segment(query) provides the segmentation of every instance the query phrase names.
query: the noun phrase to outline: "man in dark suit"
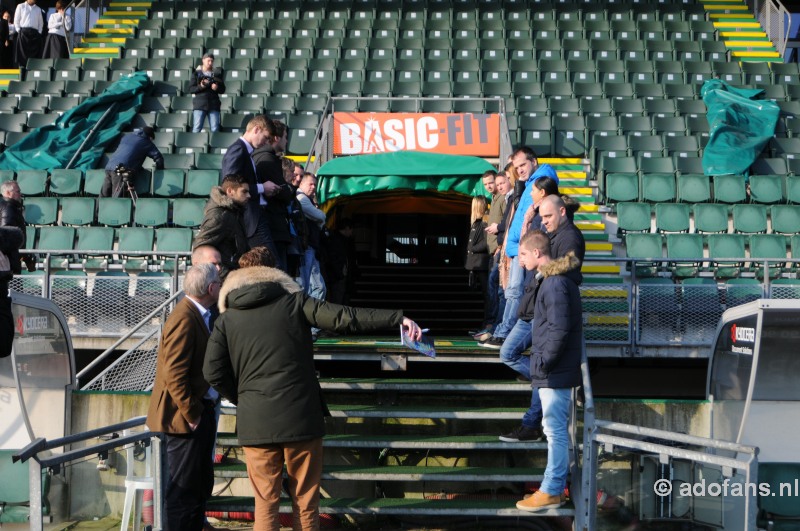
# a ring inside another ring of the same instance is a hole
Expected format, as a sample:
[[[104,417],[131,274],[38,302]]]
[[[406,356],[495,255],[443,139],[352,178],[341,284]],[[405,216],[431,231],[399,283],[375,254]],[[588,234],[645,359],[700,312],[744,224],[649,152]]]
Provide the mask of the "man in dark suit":
[[[263,208],[267,203],[267,197],[273,196],[278,193],[279,187],[271,182],[260,183],[256,171],[256,167],[252,157],[253,151],[272,140],[270,133],[271,128],[267,118],[261,114],[252,118],[247,124],[245,133],[228,148],[223,158],[221,172],[222,177],[233,174],[244,176],[250,188],[250,199],[245,209],[244,216],[245,227],[250,247],[267,246],[273,254],[277,253]]]
[[[218,271],[212,263],[193,266],[186,274],[184,284],[185,297],[178,303],[164,325],[159,348],[155,381],[149,406],[146,424],[151,431],[165,433],[168,459],[169,479],[164,498],[164,526],[167,531],[188,530],[194,531],[203,529],[206,503],[211,494],[213,486],[213,471],[211,459],[216,435],[215,407],[220,395],[205,381],[202,372],[206,348],[210,332],[211,307],[215,305],[219,296],[220,282]]]

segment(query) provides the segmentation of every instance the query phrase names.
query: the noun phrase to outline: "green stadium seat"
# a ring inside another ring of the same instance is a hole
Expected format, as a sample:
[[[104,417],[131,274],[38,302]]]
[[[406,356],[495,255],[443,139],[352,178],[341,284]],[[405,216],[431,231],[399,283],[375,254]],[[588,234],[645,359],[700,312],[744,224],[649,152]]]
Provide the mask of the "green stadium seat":
[[[90,169],[85,172],[83,188],[83,193],[86,195],[99,196],[105,176],[105,169]]]
[[[148,256],[132,256],[127,253],[134,252],[148,252],[153,250],[153,244],[155,240],[155,230],[150,227],[129,227],[117,230],[118,238],[117,251],[121,257],[123,267],[126,271],[135,270],[146,270],[150,260]]]
[[[767,230],[767,207],[763,205],[753,204],[734,204],[732,210],[734,231],[740,233],[765,233]]]
[[[743,265],[743,261],[729,262],[718,262],[717,259],[743,259],[745,256],[745,250],[746,236],[739,234],[712,234],[708,236],[708,241],[709,257],[713,260],[714,275],[718,278],[731,278],[740,276]]]
[[[132,204],[131,199],[127,198],[110,198],[106,197],[97,199],[98,203],[97,222],[102,225],[113,227],[129,226],[131,222]]]
[[[657,203],[655,206],[655,217],[656,229],[658,232],[677,233],[684,233],[689,231],[690,227],[690,209],[688,204],[680,203]]]
[[[140,198],[137,202],[134,211],[134,224],[139,226],[152,227],[157,227],[166,225],[168,221],[169,203],[168,199],[160,198]]]
[[[776,234],[752,234],[749,240],[750,258],[756,260],[767,260],[769,269],[769,278],[774,278],[779,277],[786,265],[787,253],[787,242],[785,236]],[[753,262],[751,266],[755,271],[757,278],[764,278],[764,262]]]
[[[27,119],[26,114],[10,114],[4,113],[0,115],[0,131],[11,132],[24,132]]]
[[[772,82],[772,74],[768,64],[763,62],[743,62],[741,64],[744,77],[744,83],[750,85],[767,84]]]
[[[174,145],[177,153],[182,154],[203,153],[206,151],[208,143],[208,132],[204,130],[198,133],[188,132],[176,132]]]
[[[765,204],[778,203],[784,201],[783,184],[783,177],[779,175],[764,175],[754,174],[750,176],[749,186],[750,198],[753,202]]]
[[[611,100],[606,98],[580,98],[580,112],[585,116],[591,115],[600,116],[610,116],[612,112]],[[522,112],[518,103],[518,110],[521,114]]]
[[[44,170],[18,170],[16,173],[16,180],[20,188],[22,195],[27,196],[40,196],[45,194],[47,185],[47,172]]]
[[[555,115],[552,120],[552,124],[554,132],[553,154],[558,156],[567,157],[585,157],[589,151],[585,134],[585,124],[583,116],[563,116]],[[579,100],[574,100],[577,106]]]
[[[693,208],[695,231],[703,233],[720,233],[728,231],[728,224],[729,206],[716,203],[695,203]]]
[[[745,202],[746,198],[745,185],[744,178],[740,175],[726,174],[728,175],[717,175],[713,177],[714,189],[714,201],[735,204]]]
[[[606,136],[600,135],[594,135],[591,139],[590,159],[591,167],[595,168],[599,167],[602,157],[606,156],[611,157],[623,157],[628,156],[627,142],[627,138],[621,135],[614,134]]]
[[[640,164],[642,189],[642,200],[652,202],[668,202],[675,201],[676,196],[675,173],[675,169],[672,159],[668,157],[641,158]]]
[[[113,249],[114,235],[114,229],[110,227],[78,227],[76,231],[77,235],[77,239],[74,249],[83,253],[91,251],[110,251]],[[108,267],[108,259],[107,254],[98,255],[91,255],[85,256],[81,259],[84,269],[99,269]]]
[[[195,164],[195,156],[208,155],[203,153],[172,153],[170,154],[163,154],[164,164],[164,169],[169,170],[173,169],[178,170],[185,170],[192,169]],[[145,169],[150,169],[153,168],[146,163],[151,159],[146,159]]]
[[[699,157],[700,151],[700,143],[698,137],[692,136],[672,136],[668,135],[664,137],[664,147],[667,155],[677,160],[681,158],[694,157]]]
[[[787,176],[786,181],[786,199],[788,203],[795,204],[800,204],[800,176]]]
[[[683,173],[679,171],[677,178],[677,195],[676,199],[681,202],[690,203],[701,203],[710,201],[711,197],[711,189],[710,178],[704,174],[692,173]]]
[[[600,177],[601,191],[609,202],[639,201],[639,177],[636,171],[636,161],[631,157],[611,157],[605,156],[601,158],[602,165]]]
[[[314,138],[316,133],[316,129],[306,128],[290,128],[289,131],[288,145],[287,149],[289,153],[293,154],[302,155],[309,154],[313,148]]]
[[[633,202],[621,202],[616,205],[618,229],[621,233],[636,232],[649,232],[651,227],[651,205],[647,203]]]
[[[175,258],[173,253],[191,252],[192,229],[186,228],[169,227],[156,229],[156,249],[159,253],[161,261],[160,267],[165,272],[179,268],[184,268],[189,258]]]
[[[670,262],[671,272],[677,278],[695,277],[699,273],[703,257],[703,236],[698,234],[678,233],[671,233],[666,235],[667,251],[667,256],[677,261]]]
[[[200,153],[196,155],[195,169],[216,169],[218,172],[222,165],[223,154],[211,153]],[[193,169],[188,167],[185,169]]]
[[[167,169],[163,170],[155,170],[153,174],[152,184],[153,188],[152,194],[158,197],[174,197],[182,195],[184,190],[184,170],[180,169]]]
[[[630,153],[639,163],[641,168],[642,160],[653,158],[662,159],[664,152],[664,142],[662,136],[648,135],[643,136],[627,136],[627,140]],[[660,171],[670,171],[668,165]],[[651,165],[648,170],[653,171]]]
[[[783,234],[793,234],[800,233],[800,207],[793,205],[773,205],[770,209],[771,228],[773,232]]]
[[[786,160],[780,157],[775,157],[771,158],[757,158],[750,167],[751,173],[759,175],[777,175],[784,176],[789,173]]]
[[[724,294],[726,307],[731,308],[763,297],[763,289],[762,284],[759,280],[752,278],[734,278],[726,280]]]
[[[65,197],[60,200],[61,208],[61,224],[75,226],[89,225],[94,223],[95,209],[95,199],[91,197]],[[27,200],[26,202],[26,210],[27,208]]]
[[[37,113],[30,113],[27,120],[26,125],[27,129],[31,131],[38,128],[47,126],[51,125],[55,122],[58,117],[58,115],[54,113],[53,114]]]
[[[155,122],[155,127],[159,130],[172,131],[176,132],[181,131],[187,131],[189,123],[189,115],[186,113],[161,113],[156,115]]]
[[[614,99],[610,100],[613,113],[618,117],[626,116],[627,117],[636,116],[640,117],[644,115],[644,104],[643,100],[636,98],[630,99]]]
[[[790,63],[771,63],[770,66],[773,76],[773,83],[778,84],[793,85],[800,84],[800,70],[798,67],[797,63],[788,62]]]
[[[38,229],[39,234],[36,249],[42,251],[65,251],[73,249],[75,237],[75,228],[71,227],[55,226],[46,226]],[[67,255],[50,256],[50,266],[65,270],[69,264]]]
[[[738,62],[720,61],[715,61],[711,62],[713,74],[720,79],[732,85],[741,85],[743,82],[743,76],[741,68]]]
[[[618,118],[620,133],[629,136],[646,136],[654,134],[650,117],[644,116],[621,116]]]
[[[206,203],[206,199],[175,199],[173,202],[172,223],[176,226],[181,227],[198,228],[202,222]]]
[[[25,221],[27,225],[52,225],[56,223],[58,214],[58,199],[50,197],[31,197],[25,199],[24,205],[25,205],[24,211]]]
[[[81,170],[52,169],[50,175],[50,180],[49,191],[51,195],[62,196],[76,195],[81,192],[82,186],[83,174]]]
[[[663,239],[661,234],[635,233],[630,233],[625,235],[625,239],[626,257],[641,260],[635,263],[635,272],[638,277],[649,277],[656,276],[661,267],[661,261],[658,259],[663,258]]]
[[[220,170],[191,170],[186,173],[186,183],[185,194],[189,196],[198,197],[209,197],[211,188],[218,185],[220,181]]]

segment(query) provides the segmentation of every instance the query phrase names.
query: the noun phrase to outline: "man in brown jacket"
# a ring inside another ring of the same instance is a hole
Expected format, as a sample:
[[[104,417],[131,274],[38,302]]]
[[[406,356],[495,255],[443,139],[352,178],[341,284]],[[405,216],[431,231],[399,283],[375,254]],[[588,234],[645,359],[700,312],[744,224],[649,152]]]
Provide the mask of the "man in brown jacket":
[[[210,332],[211,307],[217,302],[220,289],[219,273],[213,263],[193,266],[186,274],[184,284],[185,297],[176,306],[164,325],[159,348],[155,381],[151,397],[146,424],[151,431],[165,433],[168,459],[169,479],[164,498],[164,522],[166,531],[187,530],[195,531],[203,528],[206,502],[213,489],[213,472],[211,459],[216,433],[214,408],[220,396],[205,380],[202,372],[206,348]]]

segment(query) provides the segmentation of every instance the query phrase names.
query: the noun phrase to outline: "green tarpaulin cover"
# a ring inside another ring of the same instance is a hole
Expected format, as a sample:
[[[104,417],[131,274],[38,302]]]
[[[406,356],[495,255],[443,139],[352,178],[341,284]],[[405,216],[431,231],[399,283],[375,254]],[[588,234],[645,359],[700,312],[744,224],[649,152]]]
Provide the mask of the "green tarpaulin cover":
[[[780,110],[775,101],[754,99],[764,92],[760,89],[747,89],[735,88],[720,80],[715,79],[704,82],[701,91],[701,95],[707,107],[707,117],[710,128],[710,138],[703,154],[703,167],[705,175],[738,174],[746,175],[751,165],[757,158],[774,133]]]
[[[319,170],[317,174],[319,178],[318,193],[320,204],[341,196],[349,196],[371,192],[386,192],[402,190],[425,191],[445,193],[452,192],[469,196],[487,195],[481,181],[482,174],[486,171],[495,169],[491,164],[478,157],[407,151],[340,157],[325,163]]]
[[[71,168],[85,170],[93,168],[102,157],[106,146],[110,144],[135,115],[140,105],[149,82],[146,72],[140,71],[123,77],[111,85],[100,95],[89,98],[78,106],[59,117],[54,124],[36,129],[19,142],[7,148],[0,156],[0,169],[11,170],[21,170],[65,168],[98,121],[109,108],[116,104],[116,108],[82,153]]]

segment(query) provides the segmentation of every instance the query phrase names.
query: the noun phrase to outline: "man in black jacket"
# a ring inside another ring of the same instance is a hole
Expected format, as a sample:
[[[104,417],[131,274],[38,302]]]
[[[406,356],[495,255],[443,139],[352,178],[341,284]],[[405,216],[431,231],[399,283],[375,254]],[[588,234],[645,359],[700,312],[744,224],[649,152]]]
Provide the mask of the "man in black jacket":
[[[282,122],[274,121],[269,121],[268,128],[270,135],[270,140],[262,146],[254,150],[253,155],[259,182],[275,184],[277,190],[262,208],[274,242],[274,247],[277,252],[274,255],[278,268],[288,273],[288,251],[292,238],[288,221],[289,206],[294,198],[295,191],[285,179],[282,160],[282,155],[286,148],[287,136],[287,128]]]
[[[221,258],[220,276],[223,281],[230,270],[237,269],[239,257],[250,249],[244,226],[243,213],[251,196],[248,184],[244,177],[237,175],[227,175],[223,180],[221,186],[212,188],[198,235],[194,239],[194,248],[210,245],[219,251]]]
[[[20,188],[17,182],[13,181],[7,181],[0,185],[0,227],[15,227],[20,230],[22,239],[20,246],[12,250],[9,259],[11,262],[11,271],[18,275],[21,271],[20,259],[25,262],[28,271],[35,271],[35,261],[33,257],[29,255],[19,255],[18,249],[25,246],[27,239],[26,224],[24,216],[24,208]]]
[[[201,132],[206,116],[208,116],[209,128],[212,133],[219,130],[221,102],[219,95],[225,92],[222,68],[214,68],[214,55],[208,52],[202,56],[202,63],[192,74],[190,82],[189,91],[193,96],[193,127],[192,131],[196,133]]]
[[[573,253],[555,260],[551,258],[551,244],[547,235],[540,231],[534,230],[527,233],[520,243],[520,259],[538,271],[533,322],[533,340],[530,363],[530,373],[533,386],[538,389],[543,411],[542,429],[547,437],[548,449],[547,465],[540,489],[528,498],[517,502],[516,507],[521,510],[532,512],[557,508],[563,504],[563,494],[569,469],[568,440],[568,422],[571,408],[572,388],[580,386],[581,372],[580,368],[583,336],[582,325],[582,308],[579,287],[571,273],[578,267],[578,261]]]
[[[566,205],[561,197],[557,195],[551,195],[544,198],[539,208],[540,217],[550,239],[551,255],[555,258],[566,256],[569,252],[573,252],[579,261],[578,266],[568,273],[579,286],[582,282],[582,275],[580,270],[585,254],[585,240],[581,232],[569,218]]]

